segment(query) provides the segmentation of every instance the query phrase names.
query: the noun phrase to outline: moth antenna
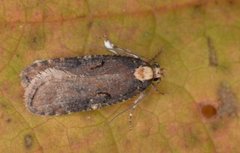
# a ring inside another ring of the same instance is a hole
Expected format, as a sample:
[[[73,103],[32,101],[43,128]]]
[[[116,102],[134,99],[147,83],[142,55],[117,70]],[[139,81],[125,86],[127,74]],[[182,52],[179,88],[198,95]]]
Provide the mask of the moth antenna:
[[[147,61],[152,64],[159,56],[163,51],[163,49],[159,49],[157,53],[151,58]]]
[[[128,56],[136,58],[139,58],[145,61],[146,61],[145,59],[135,54],[130,50],[129,49],[121,48],[114,44],[109,40],[107,36],[104,36],[104,47],[109,51],[115,54],[120,55]]]

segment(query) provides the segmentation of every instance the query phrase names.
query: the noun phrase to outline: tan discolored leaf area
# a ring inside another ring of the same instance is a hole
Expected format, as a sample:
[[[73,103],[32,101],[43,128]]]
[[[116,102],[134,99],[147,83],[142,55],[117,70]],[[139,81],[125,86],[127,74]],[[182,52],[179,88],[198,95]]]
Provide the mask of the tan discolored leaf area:
[[[118,0],[114,1],[74,0],[51,0],[47,1],[37,0],[1,0],[0,6],[0,152],[9,153],[90,153],[187,153],[235,153],[240,152],[240,134],[238,122],[240,95],[240,4],[238,0],[209,0],[201,1],[189,0],[175,1],[153,0]],[[26,108],[23,99],[24,91],[20,84],[19,75],[22,69],[37,59],[45,59],[59,57],[80,56],[90,54],[111,54],[104,49],[102,38],[106,33],[112,41],[119,46],[130,49],[136,54],[151,60],[161,49],[161,54],[154,59],[165,68],[165,76],[157,87],[164,95],[160,94],[152,88],[148,89],[145,97],[134,112],[131,130],[128,120],[128,112],[109,122],[113,116],[126,109],[133,102],[134,98],[122,103],[96,111],[75,113],[68,115],[53,117],[40,117],[30,113]]]

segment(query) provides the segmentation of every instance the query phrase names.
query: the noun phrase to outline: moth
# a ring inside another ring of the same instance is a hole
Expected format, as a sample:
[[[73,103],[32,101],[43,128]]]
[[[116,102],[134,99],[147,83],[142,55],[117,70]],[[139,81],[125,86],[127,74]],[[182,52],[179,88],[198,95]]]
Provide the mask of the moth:
[[[138,94],[138,98],[133,102],[137,105],[144,96],[143,91],[155,81],[160,80],[163,75],[163,69],[156,63],[151,64],[133,53],[127,49],[120,48],[113,44],[108,39],[104,40],[104,45],[108,51],[114,53],[114,55],[94,55],[79,57],[56,58],[47,60],[38,60],[23,70],[20,75],[23,88],[25,89],[24,98],[26,106],[32,113],[39,115],[59,115],[68,114],[73,112],[77,112],[95,110],[107,106],[115,104],[128,99]]]

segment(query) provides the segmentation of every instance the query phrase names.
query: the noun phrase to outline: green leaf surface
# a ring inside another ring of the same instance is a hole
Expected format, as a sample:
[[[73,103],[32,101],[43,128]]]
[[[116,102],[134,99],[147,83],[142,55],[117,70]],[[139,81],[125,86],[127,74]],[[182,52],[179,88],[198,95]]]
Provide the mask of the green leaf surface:
[[[46,1],[36,0],[1,0],[0,6],[0,152],[7,153],[23,153],[27,152],[42,153],[142,153],[235,153],[240,152],[240,135],[238,123],[238,110],[240,95],[240,4],[238,0],[210,0],[206,1],[184,0],[179,1],[163,0],[118,0],[114,1],[76,0],[50,0]],[[19,72],[34,61],[40,59],[98,54],[110,54],[104,49],[102,37],[106,34],[118,46],[130,49],[136,54],[149,59],[153,58],[161,49],[161,54],[154,60],[166,69],[165,76],[157,87],[164,95],[160,94],[151,87],[147,90],[145,97],[135,110],[133,114],[131,130],[128,121],[128,112],[109,122],[113,116],[126,109],[133,103],[134,98],[122,103],[95,111],[75,113],[68,115],[53,117],[40,117],[30,113],[26,108],[23,99],[24,91],[20,84]]]

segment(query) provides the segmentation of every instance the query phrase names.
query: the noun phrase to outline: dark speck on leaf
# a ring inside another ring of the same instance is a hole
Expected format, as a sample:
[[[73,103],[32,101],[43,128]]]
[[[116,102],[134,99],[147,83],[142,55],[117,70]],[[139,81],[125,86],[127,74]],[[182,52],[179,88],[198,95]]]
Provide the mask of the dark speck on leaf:
[[[30,135],[28,134],[24,136],[24,144],[27,149],[31,148],[31,147],[33,143],[33,137]]]

